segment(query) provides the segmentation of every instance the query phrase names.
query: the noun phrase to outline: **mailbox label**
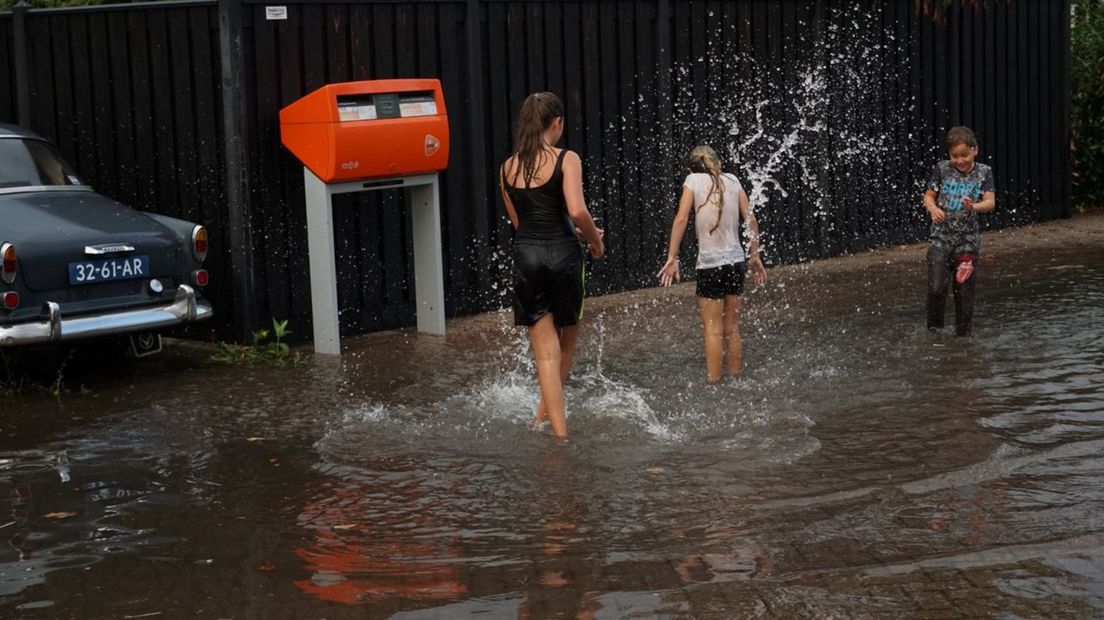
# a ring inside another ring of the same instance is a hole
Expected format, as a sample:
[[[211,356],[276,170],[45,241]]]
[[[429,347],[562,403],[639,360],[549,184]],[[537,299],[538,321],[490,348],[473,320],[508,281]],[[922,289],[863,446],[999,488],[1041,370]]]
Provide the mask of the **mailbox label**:
[[[400,112],[402,117],[432,116],[437,114],[437,109],[436,102],[431,99],[427,101],[403,101],[400,105]]]
[[[366,104],[362,102],[352,102],[344,103],[338,103],[339,117],[341,121],[374,120],[378,118],[375,104]]]

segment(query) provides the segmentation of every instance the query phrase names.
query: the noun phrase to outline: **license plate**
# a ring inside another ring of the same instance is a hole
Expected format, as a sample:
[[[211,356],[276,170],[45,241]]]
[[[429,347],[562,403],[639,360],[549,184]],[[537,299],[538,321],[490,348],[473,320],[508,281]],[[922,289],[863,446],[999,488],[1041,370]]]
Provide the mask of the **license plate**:
[[[149,277],[149,257],[142,255],[102,259],[69,263],[69,278],[71,284],[83,284]]]

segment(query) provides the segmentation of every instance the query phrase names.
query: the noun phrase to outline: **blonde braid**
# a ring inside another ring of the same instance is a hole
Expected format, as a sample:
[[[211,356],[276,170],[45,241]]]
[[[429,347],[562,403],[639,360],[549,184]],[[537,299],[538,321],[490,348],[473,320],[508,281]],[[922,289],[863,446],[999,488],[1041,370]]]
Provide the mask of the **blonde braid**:
[[[711,180],[711,187],[704,202],[695,209],[700,210],[716,196],[716,204],[718,208],[718,217],[714,225],[709,230],[710,235],[720,226],[723,210],[724,183],[721,177],[720,164],[715,152],[710,146],[697,146],[690,153],[690,168],[692,172],[705,173],[709,175]]]

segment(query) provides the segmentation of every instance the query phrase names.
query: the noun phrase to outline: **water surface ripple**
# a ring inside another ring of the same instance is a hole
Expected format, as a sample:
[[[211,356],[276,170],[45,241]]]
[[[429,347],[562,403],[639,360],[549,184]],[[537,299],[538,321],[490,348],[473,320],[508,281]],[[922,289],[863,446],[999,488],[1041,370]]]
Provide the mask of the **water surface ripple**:
[[[447,339],[394,331],[353,340],[342,360],[301,369],[209,367],[193,352],[172,352],[160,361],[126,364],[109,378],[92,374],[84,391],[53,397],[15,395],[0,420],[0,531],[9,544],[0,551],[0,613],[6,617],[372,617],[944,617],[1088,617],[1104,615],[1104,250],[1094,243],[1039,252],[1012,252],[1026,240],[980,266],[977,328],[971,340],[922,330],[922,249],[890,250],[823,264],[774,270],[769,285],[748,295],[744,320],[747,372],[718,386],[705,386],[692,284],[670,291],[652,290],[591,300],[577,368],[567,387],[571,440],[563,444],[528,428],[538,393],[525,341],[505,312],[453,321]]]

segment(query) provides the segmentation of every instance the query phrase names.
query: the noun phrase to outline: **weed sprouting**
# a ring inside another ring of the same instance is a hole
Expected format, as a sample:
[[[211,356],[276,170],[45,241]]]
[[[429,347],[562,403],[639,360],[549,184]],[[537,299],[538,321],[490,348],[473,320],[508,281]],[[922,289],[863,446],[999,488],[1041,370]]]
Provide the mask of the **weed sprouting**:
[[[271,330],[264,328],[251,332],[251,344],[219,343],[218,350],[210,357],[211,361],[222,364],[236,365],[241,364],[252,365],[267,364],[279,366],[302,366],[307,364],[308,357],[300,352],[293,352],[284,340],[286,336],[292,332],[288,328],[288,320],[279,321],[273,317]]]

